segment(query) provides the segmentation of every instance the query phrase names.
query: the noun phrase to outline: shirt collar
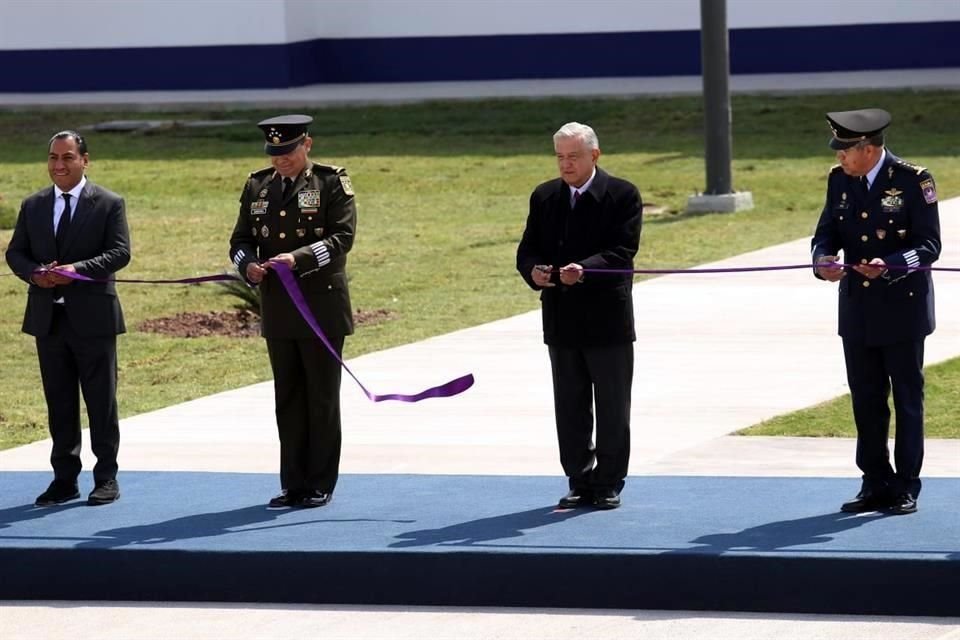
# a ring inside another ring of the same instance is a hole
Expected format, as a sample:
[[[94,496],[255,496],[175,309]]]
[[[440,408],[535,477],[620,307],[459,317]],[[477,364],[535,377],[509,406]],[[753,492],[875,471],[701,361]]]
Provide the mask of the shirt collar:
[[[87,181],[85,174],[79,183],[73,187],[70,191],[66,192],[70,194],[74,202],[77,202]],[[55,198],[60,198],[64,192],[58,186],[54,185]]]
[[[877,163],[866,175],[868,186],[872,187],[872,186],[884,163],[887,152],[886,152],[885,148],[882,148],[882,153]]]
[[[590,177],[583,185],[579,187],[575,187],[568,185],[570,193],[570,197],[573,198],[574,197],[574,193],[579,191],[581,194],[587,191],[591,185],[596,175],[596,167],[594,167]]]

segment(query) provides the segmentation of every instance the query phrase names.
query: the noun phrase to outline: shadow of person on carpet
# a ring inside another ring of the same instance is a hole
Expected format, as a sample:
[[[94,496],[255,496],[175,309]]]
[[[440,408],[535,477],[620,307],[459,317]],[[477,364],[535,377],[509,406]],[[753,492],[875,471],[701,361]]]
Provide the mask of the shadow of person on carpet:
[[[863,514],[855,514],[835,512],[826,514],[791,520],[773,522],[747,528],[739,532],[711,534],[697,537],[690,543],[704,546],[675,550],[670,553],[686,553],[691,552],[710,554],[721,554],[727,551],[771,551],[800,546],[820,544],[833,540],[835,534],[885,519],[892,516],[880,512]]]
[[[443,528],[418,530],[397,534],[398,541],[389,545],[390,549],[432,545],[469,546],[488,541],[524,536],[524,531],[559,523],[593,511],[584,509],[566,510],[558,510],[555,505],[520,512],[505,514],[454,524]]]
[[[94,537],[75,546],[78,548],[113,548],[131,545],[146,545],[161,544],[180,540],[222,536],[230,534],[329,523],[368,522],[397,522],[403,524],[414,522],[413,520],[389,520],[366,518],[340,519],[291,519],[287,522],[270,524],[278,518],[285,515],[303,516],[304,510],[267,510],[261,505],[254,505],[233,510],[189,515],[161,522],[110,529],[97,532]]]
[[[75,507],[86,506],[86,501],[77,500],[53,507],[36,507],[33,503],[2,509],[0,509],[0,529],[8,528],[17,523],[41,518],[57,514],[71,509]]]

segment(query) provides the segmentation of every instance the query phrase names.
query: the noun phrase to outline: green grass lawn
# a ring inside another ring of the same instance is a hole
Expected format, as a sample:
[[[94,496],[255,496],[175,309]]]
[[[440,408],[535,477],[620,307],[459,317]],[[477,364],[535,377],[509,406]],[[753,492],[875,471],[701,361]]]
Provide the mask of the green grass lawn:
[[[826,174],[833,162],[824,112],[868,105],[884,106],[895,115],[887,144],[897,155],[932,168],[942,198],[960,194],[960,163],[954,142],[960,123],[960,92],[901,92],[826,95],[734,97],[734,187],[753,192],[756,209],[732,214],[683,215],[686,198],[704,186],[701,103],[697,98],[561,99],[452,102],[417,105],[289,109],[315,115],[313,160],[347,166],[357,193],[359,217],[357,239],[349,260],[352,298],[357,309],[391,311],[391,321],[363,327],[345,344],[347,358],[531,310],[539,304],[514,271],[514,251],[525,221],[529,194],[535,185],[556,175],[550,136],[564,121],[577,120],[593,124],[601,140],[602,167],[639,185],[647,207],[665,212],[645,217],[638,267],[686,267],[810,235],[823,203]],[[126,196],[134,259],[120,277],[169,278],[228,270],[227,242],[237,214],[239,192],[248,172],[267,165],[255,122],[275,112],[219,110],[159,114],[47,109],[0,114],[0,211],[50,183],[45,168],[46,141],[53,131],[113,119],[243,119],[250,124],[214,129],[175,128],[145,133],[89,133],[92,179]],[[164,287],[118,286],[130,332],[119,339],[121,415],[127,416],[270,378],[263,340],[218,338],[175,339],[138,331],[141,321],[186,311],[224,310],[235,302],[213,285]],[[46,419],[33,340],[20,332],[26,285],[13,277],[0,277],[0,360],[5,384],[0,389],[0,449],[46,437]],[[955,368],[943,374],[945,393],[957,398],[960,377]],[[0,231],[0,248],[6,248],[11,231]],[[931,371],[930,401],[940,373]]]

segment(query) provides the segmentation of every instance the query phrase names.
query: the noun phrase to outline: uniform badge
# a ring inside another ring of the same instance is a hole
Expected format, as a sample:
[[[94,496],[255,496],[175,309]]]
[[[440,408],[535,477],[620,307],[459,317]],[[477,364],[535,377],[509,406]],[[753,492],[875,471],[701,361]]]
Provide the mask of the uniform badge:
[[[320,200],[321,192],[318,190],[303,190],[298,193],[298,205],[301,209],[308,208],[318,208],[320,204]]]
[[[316,227],[318,228],[314,228],[314,232],[316,236],[316,237],[321,238],[323,237],[323,233],[324,229],[323,227]]]
[[[351,196],[355,195],[353,190],[351,181],[349,176],[340,176],[339,179],[344,192],[346,195]]]
[[[893,177],[894,170],[892,166],[891,166],[889,167],[888,168],[888,179],[892,179]]]
[[[299,229],[296,229],[296,235],[300,238],[301,238],[305,237],[306,233],[306,229],[301,228],[297,228]]]
[[[308,208],[310,209],[301,209],[301,214],[314,214],[318,213],[318,209],[312,208]]]
[[[898,236],[901,240],[906,238],[907,234],[907,230],[905,229],[898,229],[897,232]]]
[[[257,200],[259,201],[252,202],[250,206],[250,214],[254,216],[266,215],[268,208],[268,203],[263,200]]]
[[[895,188],[893,188],[888,190],[884,191],[885,196],[881,200],[881,204],[883,212],[895,212],[900,210],[903,206],[903,200],[900,196],[903,192]]]
[[[837,209],[849,209],[849,203],[847,200],[847,193],[843,192],[841,195],[841,202],[837,204]]]
[[[267,196],[268,192],[269,191],[265,188],[259,192],[259,196],[261,199]]]
[[[879,229],[876,229],[876,235],[878,239],[882,240],[885,238],[886,234],[886,230],[881,228],[877,228]]]
[[[267,238],[269,235],[269,230],[268,228],[265,224],[261,229],[261,234],[263,238]]]
[[[928,179],[921,182],[920,186],[924,199],[927,204],[932,204],[937,202],[937,195],[934,182],[932,179]]]

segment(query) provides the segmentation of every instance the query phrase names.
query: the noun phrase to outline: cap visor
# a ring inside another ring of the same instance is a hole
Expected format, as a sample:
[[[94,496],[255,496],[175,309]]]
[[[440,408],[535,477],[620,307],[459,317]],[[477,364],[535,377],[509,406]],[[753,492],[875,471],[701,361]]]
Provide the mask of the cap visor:
[[[277,145],[269,143],[266,143],[264,147],[264,151],[267,155],[276,156],[284,155],[296,149],[303,141],[302,139],[297,141],[282,145]]]
[[[830,148],[836,150],[844,150],[852,147],[858,144],[860,140],[854,141],[843,141],[836,138],[832,138],[828,143]]]

